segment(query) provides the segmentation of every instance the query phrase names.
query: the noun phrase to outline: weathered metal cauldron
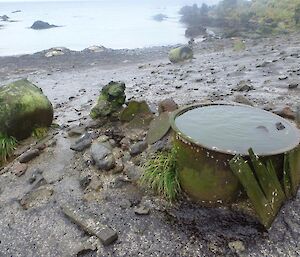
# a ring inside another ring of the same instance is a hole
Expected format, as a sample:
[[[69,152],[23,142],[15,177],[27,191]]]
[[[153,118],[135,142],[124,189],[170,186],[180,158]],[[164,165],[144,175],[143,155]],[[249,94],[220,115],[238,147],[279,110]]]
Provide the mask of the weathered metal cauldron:
[[[195,201],[205,206],[215,206],[219,204],[233,203],[244,190],[240,180],[233,172],[229,164],[235,155],[239,155],[246,160],[245,163],[251,160],[247,149],[252,148],[256,155],[263,161],[271,161],[274,168],[279,179],[283,179],[285,152],[294,151],[294,167],[300,174],[300,134],[298,129],[292,124],[286,120],[272,113],[252,107],[238,104],[225,104],[201,104],[184,107],[173,113],[170,118],[171,127],[175,133],[175,137],[174,144],[177,150],[177,161],[180,183],[183,190]]]

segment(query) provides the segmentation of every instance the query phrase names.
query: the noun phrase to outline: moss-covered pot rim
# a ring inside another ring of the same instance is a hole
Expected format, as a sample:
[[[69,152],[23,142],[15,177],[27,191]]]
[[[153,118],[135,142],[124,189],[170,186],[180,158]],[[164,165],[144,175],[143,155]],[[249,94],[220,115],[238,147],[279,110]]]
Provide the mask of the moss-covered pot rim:
[[[268,153],[258,154],[262,157],[267,156],[271,156],[283,154],[292,150],[300,146],[300,131],[292,124],[287,120],[275,114],[262,109],[261,109],[247,105],[236,103],[221,102],[217,102],[215,103],[202,103],[187,105],[182,107],[175,111],[170,114],[170,123],[172,128],[176,134],[186,141],[194,144],[195,145],[208,150],[216,152],[234,156],[239,153],[237,153],[232,151],[221,151],[223,150],[213,148],[213,147],[202,144],[194,140],[179,130],[175,123],[176,118],[181,115],[188,111],[201,107],[216,105],[243,106],[243,107],[252,108],[263,112],[267,112],[269,115],[273,115],[280,119],[284,120],[284,122],[290,125],[291,129],[293,129],[295,133],[295,135],[299,137],[297,138],[299,139],[295,138],[295,144],[291,145],[283,150],[282,149]],[[249,154],[239,154],[242,156],[249,156]]]

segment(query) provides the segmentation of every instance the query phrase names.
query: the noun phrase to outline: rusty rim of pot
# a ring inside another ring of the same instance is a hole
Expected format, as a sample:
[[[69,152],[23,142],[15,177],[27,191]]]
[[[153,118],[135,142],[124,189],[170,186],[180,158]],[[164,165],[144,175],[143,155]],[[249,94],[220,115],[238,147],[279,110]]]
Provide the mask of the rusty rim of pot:
[[[250,156],[247,154],[241,154],[233,151],[227,151],[216,149],[213,147],[204,145],[196,141],[182,132],[178,129],[175,123],[176,118],[181,115],[188,111],[201,107],[217,105],[216,106],[222,105],[237,106],[241,106],[258,110],[259,111],[266,112],[271,115],[278,117],[290,126],[290,129],[294,131],[295,135],[295,144],[288,145],[283,151],[282,149],[271,153],[259,154],[259,156],[265,157],[269,156],[273,156],[283,154],[292,150],[300,146],[300,131],[287,120],[271,112],[261,109],[247,105],[236,103],[215,102],[217,103],[202,103],[187,105],[171,113],[170,118],[170,123],[172,128],[178,136],[191,143],[202,148],[216,152],[234,156],[237,154],[239,154],[242,156]]]

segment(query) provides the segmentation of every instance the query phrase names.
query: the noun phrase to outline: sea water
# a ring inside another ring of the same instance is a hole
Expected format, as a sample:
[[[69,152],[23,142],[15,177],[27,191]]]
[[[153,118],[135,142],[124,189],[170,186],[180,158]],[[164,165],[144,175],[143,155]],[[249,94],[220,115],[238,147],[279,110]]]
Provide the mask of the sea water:
[[[53,47],[66,47],[73,50],[81,50],[93,45],[102,45],[108,48],[120,49],[125,48],[137,48],[185,43],[188,41],[184,36],[185,28],[179,21],[180,17],[178,12],[182,6],[196,3],[200,6],[203,1],[199,0],[99,0],[65,1],[67,2],[58,1],[16,2],[0,0],[0,16],[5,15],[9,16],[14,22],[0,22],[4,27],[0,28],[0,56],[32,53]],[[37,20],[42,20],[62,27],[53,28],[44,30],[33,30],[29,27]],[[153,16],[161,13],[167,15],[167,19],[161,22],[153,20]],[[210,0],[211,4],[218,0]],[[13,12],[19,10],[22,12]]]
[[[253,148],[254,152],[260,155],[271,155],[281,153],[294,148],[299,144],[300,137],[298,132],[294,126],[280,117],[269,112],[255,108],[243,106],[217,105],[212,105],[193,109],[182,114],[175,119],[175,124],[179,130],[183,134],[207,148],[225,152],[229,152],[233,154],[247,154],[249,148]]]

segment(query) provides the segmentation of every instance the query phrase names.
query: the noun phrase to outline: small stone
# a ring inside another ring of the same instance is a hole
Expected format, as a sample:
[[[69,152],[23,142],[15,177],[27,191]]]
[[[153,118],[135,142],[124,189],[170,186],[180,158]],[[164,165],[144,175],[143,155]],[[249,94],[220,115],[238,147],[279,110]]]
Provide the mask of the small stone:
[[[69,130],[68,132],[68,136],[70,137],[74,137],[82,135],[85,131],[85,128],[83,127],[81,127],[77,126],[79,127],[74,127]]]
[[[141,207],[135,207],[134,210],[135,214],[140,215],[149,215],[150,211],[150,209],[144,206],[139,206]]]
[[[31,191],[25,194],[20,201],[21,206],[26,210],[32,207],[38,206],[47,202],[54,192],[52,188],[48,187],[39,187],[38,189]]]
[[[129,180],[134,182],[139,180],[140,176],[141,178],[142,171],[141,167],[137,166],[130,162],[128,162],[124,167],[124,171],[127,176]]]
[[[245,251],[245,247],[242,241],[238,240],[237,241],[233,241],[228,243],[229,248],[233,251],[237,253],[241,253]]]
[[[127,209],[131,207],[131,202],[127,199],[121,199],[119,202],[119,206],[123,209]]]
[[[141,153],[146,149],[148,145],[147,145],[146,141],[142,141],[137,143],[136,143],[133,145],[131,145],[129,151],[130,149],[130,153],[132,157],[133,156],[137,155]]]
[[[15,165],[12,169],[13,170],[12,173],[19,177],[23,175],[27,171],[28,165],[24,163],[19,163]]]
[[[234,89],[235,91],[242,92],[247,92],[253,90],[254,88],[250,83],[250,81],[247,81],[243,80],[241,81],[240,81]]]
[[[130,139],[126,137],[124,137],[120,142],[122,150],[128,150],[131,143]]]
[[[96,120],[91,120],[85,125],[86,129],[90,129],[88,128],[95,129],[100,127],[105,123],[105,119],[94,119]]]
[[[21,163],[26,163],[38,156],[39,156],[40,152],[38,149],[32,149],[34,150],[30,150],[26,152],[20,156],[19,161]]]
[[[252,106],[254,106],[254,104],[244,96],[242,95],[236,95],[236,96],[234,100],[234,101],[238,103],[247,105]]]
[[[109,137],[105,135],[102,135],[98,137],[97,141],[101,143],[107,142],[109,139]]]
[[[82,189],[84,190],[88,187],[91,182],[91,176],[89,175],[87,176],[86,176],[81,179],[80,179],[79,183]]]
[[[93,190],[98,192],[99,191],[103,188],[103,182],[98,178],[100,177],[94,176],[91,180],[91,182],[88,187],[88,189]]]
[[[36,181],[39,176],[41,176],[42,172],[40,169],[35,169],[37,170],[34,170],[31,176],[28,181],[31,185],[32,184]]]
[[[282,108],[278,108],[272,111],[274,112],[274,113],[284,118],[286,118],[294,120],[296,116],[295,112],[289,107],[287,106]]]
[[[118,159],[115,161],[114,173],[117,174],[115,173],[120,173],[122,172],[124,168],[124,164],[123,164],[122,160]]]
[[[88,233],[90,234],[98,237],[104,245],[108,245],[114,242],[118,237],[117,233],[109,227],[97,221],[91,216],[73,207],[66,205],[61,207],[66,216],[68,217],[79,226]]]
[[[90,133],[86,133],[78,139],[75,143],[70,146],[70,149],[76,151],[80,152],[84,150],[89,147],[92,143],[92,138]]]
[[[112,169],[115,165],[115,159],[110,148],[109,148],[107,144],[95,142],[95,143],[92,144],[91,150],[91,154],[92,158],[95,162],[96,165],[99,169],[108,170]]]
[[[178,110],[178,106],[177,103],[171,98],[169,98],[164,100],[160,102],[159,101],[158,107],[158,111],[159,113],[166,112],[171,112],[176,110],[177,108]]]
[[[299,86],[299,82],[291,82],[288,86],[289,89],[294,89],[298,87]]]
[[[289,79],[288,78],[288,76],[284,75],[283,75],[278,78],[278,79],[282,81],[283,80]]]
[[[119,176],[112,182],[111,182],[109,186],[111,187],[109,188],[117,189],[121,188],[131,182],[129,181],[131,180],[127,180],[129,179],[123,176]]]

